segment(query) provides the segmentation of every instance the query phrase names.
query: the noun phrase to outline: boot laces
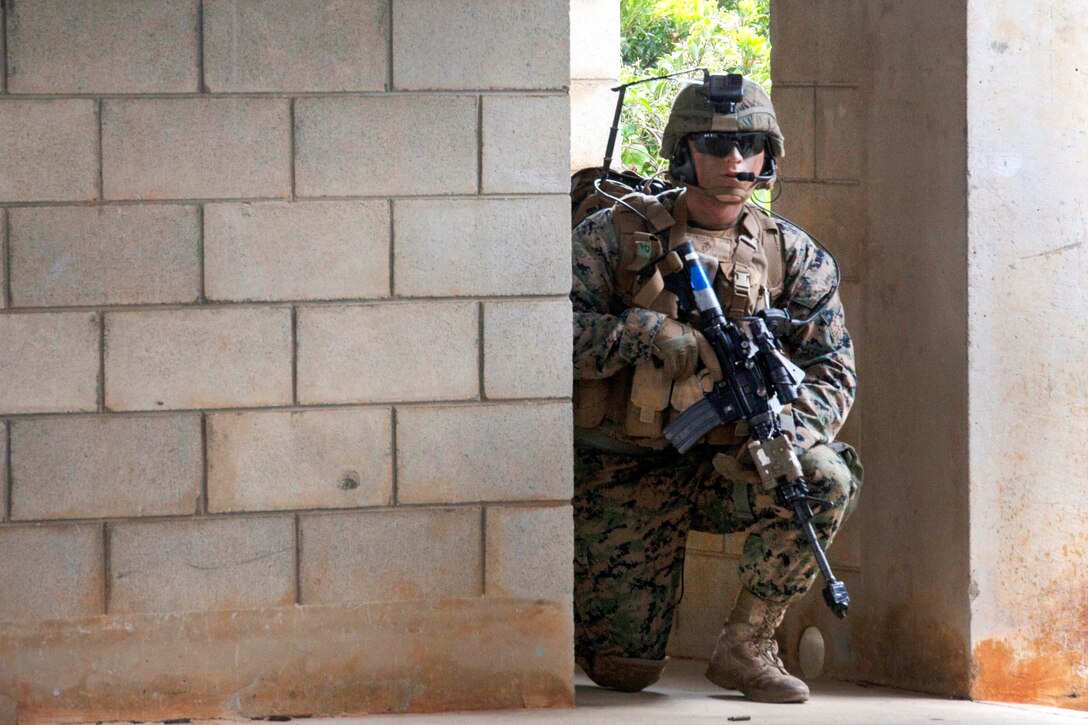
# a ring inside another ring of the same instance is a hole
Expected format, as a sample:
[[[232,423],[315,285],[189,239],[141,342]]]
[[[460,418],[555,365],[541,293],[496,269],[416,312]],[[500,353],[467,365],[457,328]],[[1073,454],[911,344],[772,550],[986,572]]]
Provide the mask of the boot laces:
[[[777,646],[777,642],[773,639],[761,639],[754,641],[754,648],[758,657],[763,660],[772,667],[778,670],[784,675],[789,674],[785,668],[784,664],[778,655]]]

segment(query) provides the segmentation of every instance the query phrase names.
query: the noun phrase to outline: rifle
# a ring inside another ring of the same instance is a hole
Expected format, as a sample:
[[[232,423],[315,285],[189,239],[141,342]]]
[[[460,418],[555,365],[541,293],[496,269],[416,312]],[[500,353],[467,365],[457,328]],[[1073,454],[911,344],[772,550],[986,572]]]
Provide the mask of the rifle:
[[[793,324],[786,309],[766,309],[737,323],[725,317],[692,243],[688,240],[662,256],[677,253],[682,264],[675,272],[664,276],[666,289],[677,295],[679,309],[690,316],[698,316],[703,333],[719,362],[723,376],[703,398],[675,418],[664,430],[665,436],[680,453],[685,453],[715,427],[745,419],[753,437],[747,448],[756,466],[765,490],[773,491],[777,504],[793,511],[795,524],[804,531],[825,581],[823,598],[836,617],[845,618],[850,601],[845,584],[835,578],[812,525],[813,512],[810,502],[823,502],[810,496],[799,461],[789,438],[784,434],[778,415],[783,405],[797,399],[804,373],[785,357],[776,336],[788,330]]]

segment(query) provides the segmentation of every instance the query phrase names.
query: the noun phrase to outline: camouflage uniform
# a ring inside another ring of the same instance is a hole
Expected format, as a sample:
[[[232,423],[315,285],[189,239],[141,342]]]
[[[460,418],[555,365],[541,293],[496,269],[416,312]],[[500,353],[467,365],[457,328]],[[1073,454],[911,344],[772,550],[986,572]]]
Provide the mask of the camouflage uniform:
[[[818,570],[803,533],[792,525],[792,514],[774,505],[751,466],[730,465],[725,476],[711,464],[716,453],[736,455],[740,450],[699,445],[686,455],[637,447],[616,422],[607,419],[591,431],[576,429],[575,476],[575,647],[579,656],[606,655],[655,660],[663,657],[681,587],[685,540],[690,529],[719,533],[748,531],[740,567],[741,584],[762,599],[785,603],[805,594]],[[860,487],[860,468],[851,448],[833,441],[853,401],[856,382],[852,346],[837,293],[816,320],[781,340],[788,355],[806,374],[799,399],[794,402],[795,446],[812,494],[832,505],[813,519],[816,532],[826,548],[850,510]],[[666,316],[630,305],[615,284],[619,252],[610,208],[587,218],[573,233],[574,378],[605,378],[650,357],[652,341]],[[798,228],[784,222],[781,227],[785,253],[785,287],[773,306],[787,308],[795,318],[807,318],[836,281],[835,261]],[[669,209],[677,196],[668,192],[659,198]]]

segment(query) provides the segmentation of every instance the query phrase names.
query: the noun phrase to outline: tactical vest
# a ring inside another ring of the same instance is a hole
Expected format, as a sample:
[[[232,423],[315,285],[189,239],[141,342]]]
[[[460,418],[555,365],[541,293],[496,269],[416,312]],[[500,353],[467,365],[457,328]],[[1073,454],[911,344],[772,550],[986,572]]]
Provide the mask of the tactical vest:
[[[685,195],[680,192],[671,212],[654,196],[632,192],[613,207],[613,218],[619,253],[617,284],[625,307],[640,307],[678,318],[676,295],[664,289],[664,277],[683,266],[677,254],[661,255],[690,239],[701,256],[726,315],[731,318],[747,317],[770,305],[783,291],[785,271],[784,247],[779,228],[771,217],[753,204],[746,204],[738,226],[728,232],[711,232],[689,227]],[[574,423],[582,429],[597,428],[605,417],[622,426],[624,434],[645,447],[660,449],[669,445],[661,431],[671,416],[700,400],[711,381],[699,371],[687,379],[673,382],[652,360],[645,360],[607,379],[574,381]],[[708,442],[718,445],[740,444],[748,432],[743,422],[735,428],[719,427],[708,436]],[[658,257],[663,257],[654,267],[647,266]]]

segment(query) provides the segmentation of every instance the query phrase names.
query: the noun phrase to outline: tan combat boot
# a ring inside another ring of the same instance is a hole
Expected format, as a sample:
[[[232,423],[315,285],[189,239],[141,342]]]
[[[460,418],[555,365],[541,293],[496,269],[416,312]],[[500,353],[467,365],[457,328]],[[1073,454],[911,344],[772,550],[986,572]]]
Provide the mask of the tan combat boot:
[[[668,660],[668,657],[656,660],[629,658],[607,655],[595,655],[591,657],[578,656],[575,661],[596,685],[625,692],[638,692],[656,682],[659,678]]]
[[[710,681],[722,688],[739,690],[750,700],[774,703],[804,702],[808,699],[809,689],[804,682],[788,673],[778,655],[778,646],[773,636],[785,613],[786,605],[767,602],[742,588],[728,621],[719,637],[706,674]]]

